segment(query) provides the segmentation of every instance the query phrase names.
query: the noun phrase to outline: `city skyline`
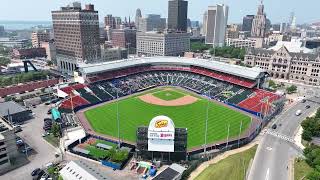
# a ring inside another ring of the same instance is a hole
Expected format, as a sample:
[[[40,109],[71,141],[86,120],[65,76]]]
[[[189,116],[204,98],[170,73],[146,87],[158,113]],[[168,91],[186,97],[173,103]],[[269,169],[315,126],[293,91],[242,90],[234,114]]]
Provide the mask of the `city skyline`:
[[[10,0],[5,0],[0,7],[0,20],[5,20],[16,21],[20,20],[31,21],[51,21],[51,10],[57,10],[61,7],[74,1],[69,0],[55,1],[32,0],[26,1]],[[108,0],[104,1],[100,0],[79,0],[83,4],[90,3],[94,4],[99,13],[99,21],[102,22],[105,15],[110,14],[123,17],[128,16],[132,18],[135,16],[135,12],[137,8],[141,9],[143,15],[148,14],[159,14],[163,17],[167,17],[168,11],[167,12],[168,0],[154,0],[150,1],[146,0],[137,0],[133,1],[123,0],[118,0],[116,5],[114,1]],[[316,8],[320,5],[320,1],[313,0],[309,0],[309,3],[293,2],[289,0],[284,0],[280,1],[274,0],[264,1],[265,7],[265,12],[272,23],[288,22],[289,20],[290,12],[294,11],[297,18],[297,23],[311,23],[320,20],[314,12],[318,12]],[[203,14],[207,7],[220,3],[224,3],[230,7],[229,19],[229,23],[241,23],[243,16],[250,14],[255,14],[260,1],[256,0],[248,0],[240,3],[235,0],[214,1],[208,0],[204,0],[200,3],[196,0],[189,0],[188,19],[202,21]],[[12,8],[9,4],[15,4],[15,13],[12,13]],[[37,4],[38,9],[34,12],[35,4]],[[288,8],[283,9],[283,7],[288,7]]]

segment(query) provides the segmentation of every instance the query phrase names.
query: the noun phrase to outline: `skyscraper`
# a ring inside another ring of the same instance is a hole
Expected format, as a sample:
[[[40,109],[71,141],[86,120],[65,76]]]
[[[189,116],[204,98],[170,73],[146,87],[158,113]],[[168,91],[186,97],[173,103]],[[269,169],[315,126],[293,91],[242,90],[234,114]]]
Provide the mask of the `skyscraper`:
[[[203,30],[205,31],[205,40],[206,44],[211,44],[216,47],[216,46],[220,47],[224,45],[225,40],[226,32],[228,17],[228,13],[229,7],[223,4],[218,4],[215,6],[209,6],[207,11],[208,12],[204,14],[204,24],[203,26],[207,29]]]
[[[242,31],[246,31],[251,32],[253,20],[254,19],[254,15],[247,15],[243,18]]]
[[[99,28],[98,11],[94,11],[94,5],[90,4],[85,6],[85,9],[82,9],[80,3],[74,3],[70,6],[64,7],[57,11],[52,11],[52,16],[54,35],[56,47],[57,57],[57,64],[59,70],[65,73],[71,74],[76,68],[78,63],[85,62],[91,63],[100,58],[99,32]]]
[[[150,31],[163,31],[166,27],[166,19],[161,17],[160,15],[152,14],[148,14],[147,16],[143,18],[139,18],[139,25],[137,29],[137,31],[145,32]]]
[[[39,31],[36,31],[31,34],[32,46],[36,48],[40,47],[41,42],[46,42],[50,40],[49,34],[50,33],[44,30],[44,31],[37,30]]]
[[[136,11],[135,22],[135,26],[138,31],[139,28],[139,21],[141,17],[142,19],[142,14],[140,9],[138,8]]]
[[[115,29],[116,27],[115,18],[110,14],[108,14],[104,19],[105,27],[107,27],[108,25],[109,29]]]
[[[188,6],[188,2],[183,0],[170,0],[168,3],[168,22],[167,26],[169,30],[180,31],[186,32],[187,30],[187,20]]]
[[[295,30],[296,28],[296,17],[294,12],[291,12],[290,15],[289,24],[290,30]]]
[[[257,15],[256,14],[253,20],[251,34],[252,37],[256,37],[263,38],[265,36],[267,23],[266,15],[264,11],[264,8],[263,1],[261,0],[261,4],[259,5]]]

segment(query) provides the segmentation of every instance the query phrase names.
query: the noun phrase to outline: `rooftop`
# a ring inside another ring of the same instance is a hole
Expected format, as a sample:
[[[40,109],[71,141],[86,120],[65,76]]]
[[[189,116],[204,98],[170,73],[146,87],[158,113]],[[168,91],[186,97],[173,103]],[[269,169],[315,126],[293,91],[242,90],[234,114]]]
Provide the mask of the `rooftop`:
[[[0,105],[0,116],[6,116],[9,114],[7,113],[14,114],[18,113],[23,112],[28,110],[24,108],[24,107],[17,103],[13,101],[10,101],[6,102],[1,102]]]
[[[60,171],[61,175],[64,179],[73,180],[86,179],[95,180],[109,180],[111,179],[106,173],[102,171],[94,165],[88,162],[86,162],[82,160],[74,160],[76,161],[71,161],[61,170]]]
[[[176,179],[176,178],[178,175],[183,173],[186,169],[185,167],[184,169],[184,167],[174,163],[175,164],[173,164],[169,167],[167,168],[159,174],[154,178],[152,179],[155,180],[169,180]]]
[[[299,53],[301,52],[306,53],[310,53],[314,52],[312,50],[305,47],[303,45],[302,41],[298,40],[294,40],[290,41],[278,41],[276,45],[268,49],[271,50],[277,51],[283,46],[285,46],[291,54],[292,53]]]
[[[253,80],[257,79],[264,71],[259,68],[251,68],[235,65],[233,65],[221,62],[205,59],[178,57],[162,56],[160,57],[145,57],[130,59],[120,60],[116,61],[99,63],[93,64],[79,64],[79,68],[81,72],[88,75],[93,74],[116,70],[121,69],[132,67],[140,65],[177,65],[196,66],[205,68],[220,72],[237,76]]]

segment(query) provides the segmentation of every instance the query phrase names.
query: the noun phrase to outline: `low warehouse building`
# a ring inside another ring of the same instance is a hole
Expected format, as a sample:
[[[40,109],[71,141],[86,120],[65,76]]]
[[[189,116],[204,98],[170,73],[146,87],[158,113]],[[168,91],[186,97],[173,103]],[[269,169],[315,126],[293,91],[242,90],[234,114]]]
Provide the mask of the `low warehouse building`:
[[[32,111],[25,108],[21,105],[13,101],[7,101],[9,102],[4,102],[0,103],[0,116],[4,118],[8,121],[12,123],[16,123],[24,121],[29,119],[32,118]]]

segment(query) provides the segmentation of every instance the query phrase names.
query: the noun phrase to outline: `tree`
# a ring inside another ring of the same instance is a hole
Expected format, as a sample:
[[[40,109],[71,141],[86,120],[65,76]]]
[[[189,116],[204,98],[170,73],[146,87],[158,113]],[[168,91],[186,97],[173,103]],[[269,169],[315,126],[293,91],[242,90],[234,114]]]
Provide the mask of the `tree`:
[[[193,52],[197,52],[201,53],[206,50],[209,50],[211,46],[209,45],[207,45],[201,42],[191,42],[191,51]]]
[[[53,62],[52,61],[48,61],[47,64],[48,66],[52,66],[53,64]]]
[[[320,180],[320,172],[315,170],[311,172],[307,175],[306,179],[307,178],[309,180]]]
[[[243,61],[245,53],[245,49],[237,48],[230,46],[223,46],[225,47],[221,47],[211,48],[210,50],[210,54],[213,55],[218,56],[216,57],[233,58],[242,59]]]
[[[296,92],[297,90],[297,86],[293,85],[290,86],[286,88],[288,89],[286,89],[288,94],[291,94]]]
[[[51,129],[51,133],[56,137],[60,136],[60,125],[58,123],[54,122]]]
[[[271,80],[269,80],[269,87],[273,88],[277,88],[275,87],[277,86],[275,82]]]
[[[320,119],[320,108],[319,108],[316,113],[315,118]]]

